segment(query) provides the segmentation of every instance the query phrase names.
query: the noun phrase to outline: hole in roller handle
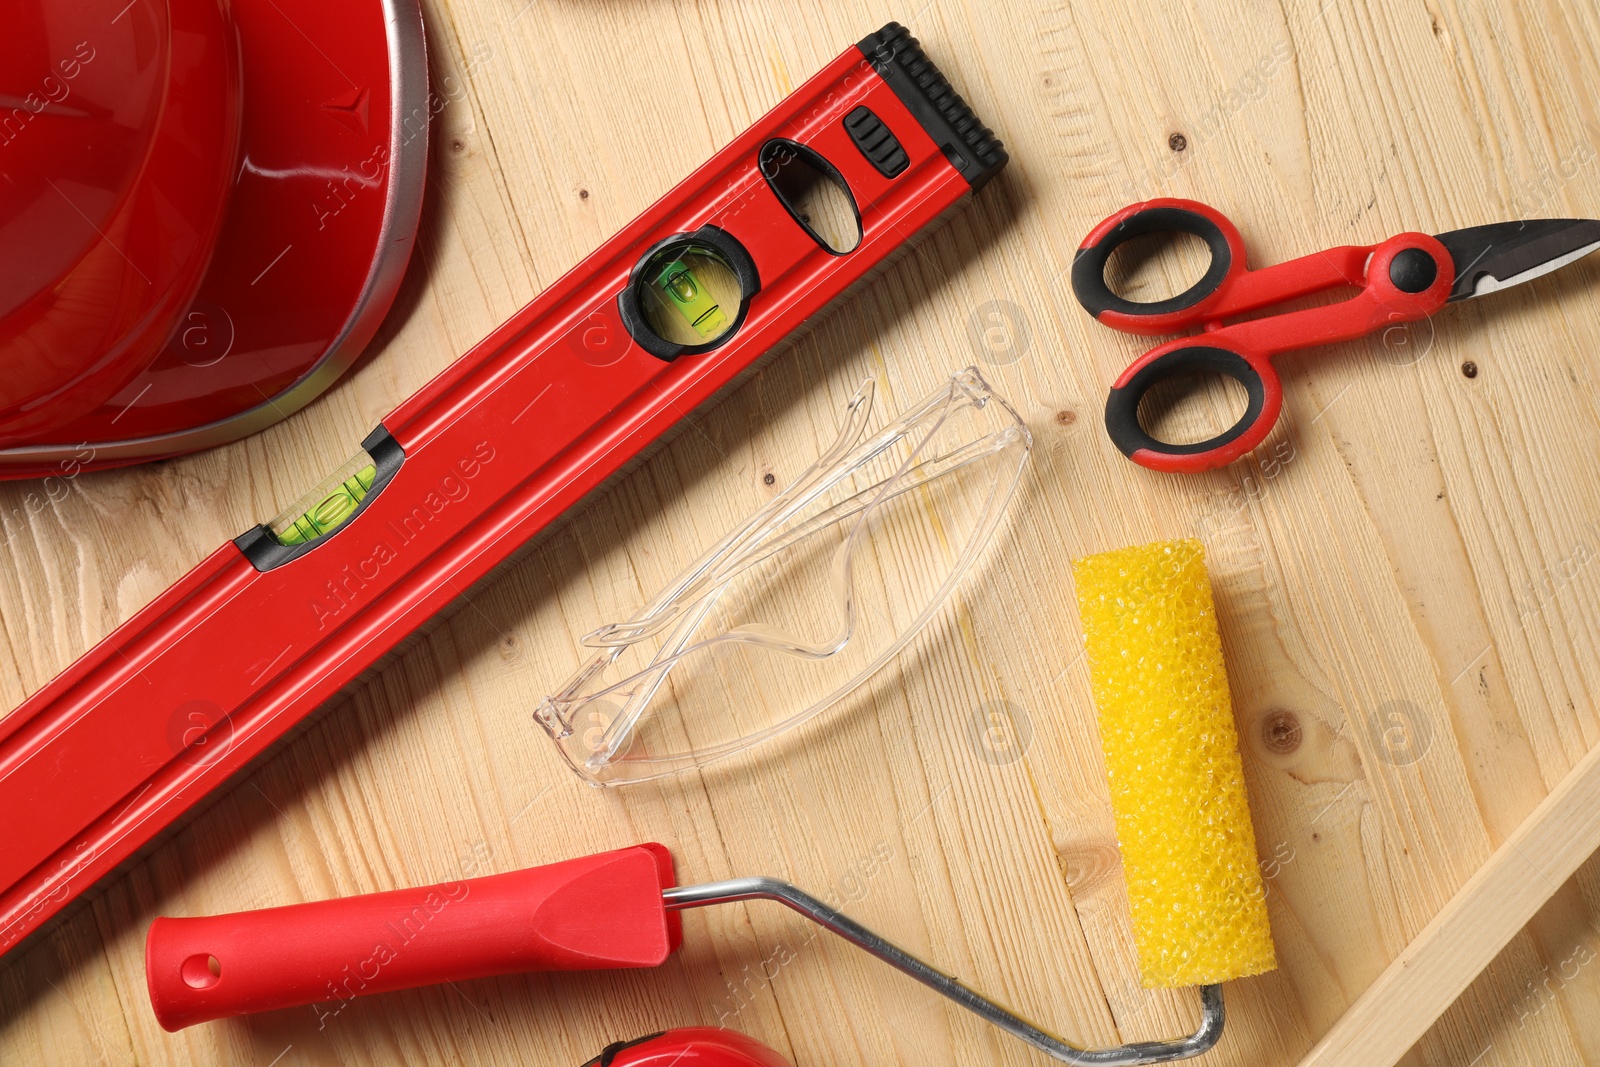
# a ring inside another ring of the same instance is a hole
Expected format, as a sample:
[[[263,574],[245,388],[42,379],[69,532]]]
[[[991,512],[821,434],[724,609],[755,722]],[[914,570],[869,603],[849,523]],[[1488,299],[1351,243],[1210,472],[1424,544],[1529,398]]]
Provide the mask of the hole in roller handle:
[[[1257,446],[1271,431],[1281,407],[1281,382],[1265,358],[1252,360],[1233,350],[1197,344],[1186,338],[1152,351],[1128,369],[1110,391],[1105,408],[1105,427],[1112,441],[1125,456],[1145,467],[1159,471],[1192,473],[1226,466]],[[1185,444],[1163,442],[1148,433],[1138,418],[1141,400],[1154,386],[1165,379],[1190,373],[1212,373],[1232,378],[1246,388],[1247,408],[1239,420],[1225,432],[1206,440]]]

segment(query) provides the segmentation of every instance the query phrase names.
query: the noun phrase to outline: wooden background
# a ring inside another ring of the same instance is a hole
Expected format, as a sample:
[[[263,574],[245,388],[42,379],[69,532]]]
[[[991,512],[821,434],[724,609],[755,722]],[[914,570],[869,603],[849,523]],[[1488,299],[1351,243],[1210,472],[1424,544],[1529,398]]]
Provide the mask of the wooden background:
[[[342,458],[386,412],[841,50],[892,17],[906,22],[1012,153],[1012,165],[961,217],[555,535],[408,653],[327,709],[319,724],[31,948],[0,965],[0,1063],[580,1063],[610,1041],[676,1025],[726,1023],[776,1046],[798,1064],[1029,1064],[1045,1060],[770,904],[691,914],[685,950],[659,972],[492,979],[359,1001],[320,1021],[311,1008],[163,1033],[147,1007],[141,945],[152,917],[262,907],[517,868],[654,838],[673,845],[685,881],[767,872],[842,897],[852,915],[1074,1039],[1100,1045],[1188,1030],[1195,997],[1138,989],[1068,566],[1072,556],[1156,538],[1200,535],[1210,554],[1282,969],[1229,987],[1228,1032],[1208,1064],[1292,1065],[1600,735],[1600,533],[1597,261],[1443,314],[1406,332],[1280,361],[1288,389],[1284,425],[1252,459],[1205,477],[1156,476],[1122,460],[1098,427],[1105,384],[1148,343],[1094,325],[1069,297],[1064,274],[1082,234],[1124,202],[1164,193],[1205,199],[1237,220],[1257,264],[1390,235],[1541,215],[1600,215],[1600,14],[1593,5],[1440,0],[848,3],[434,0],[426,6],[433,74],[463,87],[436,120],[430,198],[413,268],[369,360],[309,410],[245,442],[177,461],[75,479],[64,498],[35,507],[28,483],[0,486],[0,705],[12,708],[222,541],[284,507]],[[864,375],[908,400],[974,361],[1035,431],[1035,452],[990,562],[921,642],[919,666],[743,772],[602,792],[579,784],[529,717],[533,702],[577,664],[576,635],[627,610],[806,461]],[[1413,1064],[1600,1064],[1600,867],[1591,861],[1411,1054]],[[1145,263],[1132,283],[1172,288],[1191,263],[1166,253]],[[1011,739],[999,758],[972,738],[996,706]],[[1207,394],[1181,418],[1219,418],[1225,396]]]

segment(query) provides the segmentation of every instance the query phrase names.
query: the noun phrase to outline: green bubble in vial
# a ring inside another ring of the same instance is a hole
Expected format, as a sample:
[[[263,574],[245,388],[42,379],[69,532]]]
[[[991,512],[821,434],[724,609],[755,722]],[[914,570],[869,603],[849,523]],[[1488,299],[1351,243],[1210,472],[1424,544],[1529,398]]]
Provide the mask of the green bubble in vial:
[[[291,546],[306,543],[335,529],[353,514],[370,489],[376,477],[375,465],[369,465],[341,483],[331,492],[297,519],[277,537],[281,544]]]
[[[656,279],[656,285],[700,337],[711,337],[721,331],[727,322],[726,315],[699,282],[690,268],[681,259],[674,259],[662,268]]]

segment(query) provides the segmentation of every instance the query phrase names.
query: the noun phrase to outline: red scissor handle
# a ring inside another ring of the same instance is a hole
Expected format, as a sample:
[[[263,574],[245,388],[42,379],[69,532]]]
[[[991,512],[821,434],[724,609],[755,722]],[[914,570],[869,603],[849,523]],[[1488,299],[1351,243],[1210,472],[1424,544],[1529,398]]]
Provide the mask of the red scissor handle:
[[[1106,408],[1106,429],[1119,449],[1136,462],[1155,470],[1195,472],[1227,465],[1257,446],[1272,430],[1282,406],[1282,387],[1270,360],[1280,352],[1355,339],[1399,323],[1425,318],[1446,304],[1454,279],[1453,259],[1436,238],[1418,233],[1403,233],[1374,246],[1343,246],[1256,271],[1248,270],[1239,230],[1218,211],[1197,201],[1163,198],[1127,207],[1095,227],[1078,251],[1072,270],[1072,285],[1079,302],[1102,323],[1124,332],[1158,335],[1201,325],[1203,336],[1180,339],[1151,350],[1124,371],[1112,387]],[[1246,412],[1232,428],[1209,440],[1183,445],[1162,442],[1145,431],[1138,418],[1139,403],[1148,390],[1164,379],[1197,371],[1221,374],[1241,382],[1248,396]],[[1191,233],[1206,241],[1213,258],[1204,276],[1186,291],[1168,299],[1149,302],[1130,301],[1110,291],[1103,270],[1115,249],[1133,237],[1160,232]],[[1358,295],[1339,303],[1223,326],[1224,319],[1342,285],[1360,287]]]
[[[1231,221],[1214,209],[1196,201],[1160,198],[1125,208],[1103,221],[1086,238],[1075,256],[1071,277],[1075,295],[1084,308],[1105,325],[1124,332],[1147,334],[1173,333],[1203,323],[1240,277],[1246,274],[1244,241]],[[1153,233],[1189,233],[1206,242],[1212,258],[1205,274],[1187,290],[1168,299],[1146,302],[1129,300],[1113,292],[1104,280],[1104,270],[1114,251],[1129,240]]]

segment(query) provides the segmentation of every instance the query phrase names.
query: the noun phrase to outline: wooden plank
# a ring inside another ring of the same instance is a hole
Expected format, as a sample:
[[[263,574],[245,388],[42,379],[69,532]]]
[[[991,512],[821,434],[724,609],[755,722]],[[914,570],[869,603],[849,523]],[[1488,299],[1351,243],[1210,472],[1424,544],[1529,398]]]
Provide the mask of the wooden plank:
[[[1576,766],[1364,993],[1301,1062],[1301,1067],[1392,1067],[1577,870],[1600,846],[1600,749],[1594,749]],[[1591,951],[1564,960],[1562,970],[1579,971],[1594,958]]]

